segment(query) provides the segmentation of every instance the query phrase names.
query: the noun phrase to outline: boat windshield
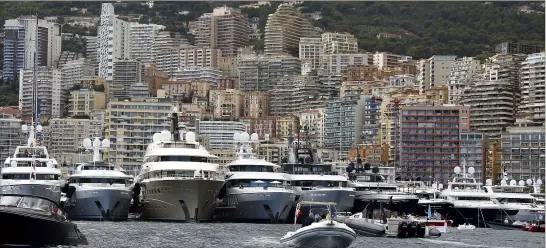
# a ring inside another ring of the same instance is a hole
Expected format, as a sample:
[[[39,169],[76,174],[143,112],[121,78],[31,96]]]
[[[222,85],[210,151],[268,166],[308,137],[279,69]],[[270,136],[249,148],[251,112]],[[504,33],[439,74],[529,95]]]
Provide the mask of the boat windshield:
[[[45,152],[45,149],[41,147],[34,148],[28,147],[29,148],[24,148],[18,149],[18,151],[16,154],[16,158],[47,158],[47,156]]]
[[[38,160],[34,162],[34,163],[30,161],[17,161],[17,167],[29,167],[33,166],[38,167],[47,167],[47,162],[43,161],[38,161]],[[4,167],[11,167],[11,164],[4,164]],[[14,161],[13,159],[12,161]]]
[[[164,156],[153,156],[147,157],[147,162],[199,162],[206,163],[209,159],[206,157],[190,156],[179,156],[168,155]]]
[[[53,215],[57,218],[64,220],[66,220],[66,218],[63,211],[55,205],[55,204],[48,200],[30,196],[19,196],[5,195],[0,197],[0,206],[13,207],[23,208],[27,209],[38,210],[48,215]]]
[[[234,165],[228,167],[229,171],[234,172],[275,172],[274,168],[272,166],[252,165]]]
[[[270,187],[274,187],[283,188],[289,186],[289,182],[287,181],[271,180],[256,180],[244,179],[241,179],[237,180],[228,180],[226,183],[226,187],[229,188],[235,188],[256,187],[263,187],[265,188]]]
[[[4,174],[2,175],[2,179],[7,180],[30,180],[30,174],[28,173],[21,173],[17,174]],[[36,174],[35,177],[36,180],[59,180],[60,175],[58,174]]]
[[[70,183],[72,183],[83,184],[81,183],[92,184],[128,184],[129,182],[127,179],[123,178],[85,178],[73,177],[69,179]]]
[[[300,181],[292,181],[292,185],[294,186],[307,187],[347,187],[347,181],[337,181],[309,180],[302,180]]]
[[[502,204],[509,203],[523,203],[532,204],[536,204],[536,203],[535,199],[529,198],[502,198],[497,200]]]

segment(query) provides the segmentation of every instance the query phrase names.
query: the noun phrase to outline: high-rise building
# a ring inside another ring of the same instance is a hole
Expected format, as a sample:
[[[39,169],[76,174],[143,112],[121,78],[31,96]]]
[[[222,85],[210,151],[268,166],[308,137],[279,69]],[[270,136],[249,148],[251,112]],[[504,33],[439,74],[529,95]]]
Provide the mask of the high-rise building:
[[[209,47],[221,49],[223,57],[236,57],[238,53],[239,48],[247,46],[249,41],[249,29],[248,18],[243,14],[242,14],[240,9],[223,6],[214,9],[212,13],[206,13],[201,16],[194,22],[190,23],[190,28],[196,39],[196,45],[200,47]]]
[[[352,54],[324,54],[320,55],[320,68],[324,70],[326,73],[336,75],[342,75],[347,73],[348,66],[355,65],[368,65],[372,60],[372,55],[368,53],[357,54],[356,53]]]
[[[210,138],[208,149],[234,149],[233,137],[235,133],[248,132],[248,127],[245,123],[236,121],[199,121],[196,125],[196,131],[200,136],[204,136]]]
[[[318,38],[302,37],[299,43],[299,58],[302,60],[310,60],[310,66],[309,70],[318,69],[320,64],[320,55],[324,53],[324,49],[322,39]],[[302,71],[302,75],[304,74]]]
[[[39,112],[38,112],[42,120],[54,117],[59,117],[61,114],[61,85],[62,83],[61,70],[50,67],[41,66],[37,68],[36,73],[37,82],[36,83],[37,101]],[[33,69],[20,70],[19,85],[19,106],[23,114],[23,119],[27,121],[31,119],[34,112],[33,108],[34,82],[34,73]]]
[[[78,89],[70,92],[69,105],[69,116],[91,116],[95,110],[105,109],[106,101],[106,96],[104,92],[99,92],[92,89]]]
[[[297,50],[299,47],[300,37],[319,37],[318,34],[306,17],[292,6],[284,3],[279,5],[275,13],[269,15],[265,28],[265,36],[264,40],[265,46],[265,55],[290,54],[296,57],[298,54]]]
[[[142,24],[135,22],[131,22],[129,25],[129,33],[130,37],[129,54],[131,59],[140,61],[142,63],[146,66],[152,63],[153,55],[152,50],[156,35],[162,30],[166,27],[162,25],[150,24]]]
[[[482,73],[481,68],[480,61],[471,57],[464,57],[456,60],[452,67],[448,78],[449,78],[448,84],[449,90],[449,98],[448,102],[451,104],[459,104],[462,96],[464,93],[464,89],[471,86],[477,75]]]
[[[401,62],[399,61],[405,61],[410,60],[413,58],[411,57],[402,55],[398,55],[385,52],[376,52],[373,56],[373,64],[379,68],[380,69],[390,68],[394,68],[398,66]]]
[[[62,75],[62,82],[61,89],[67,91],[65,90],[70,90],[75,83],[82,78],[88,76],[94,76],[94,69],[87,59],[84,58],[76,60],[70,61],[63,65],[61,69]]]
[[[223,55],[219,49],[205,48],[191,46],[181,48],[161,50],[156,57],[156,63],[158,70],[168,73],[169,77],[173,77],[173,75],[176,70],[191,67],[206,67],[219,68],[221,56]]]
[[[221,71],[215,68],[209,67],[187,67],[176,70],[173,74],[172,79],[179,81],[203,81],[208,82],[212,85],[216,85],[220,81],[222,73]]]
[[[270,98],[268,92],[250,91],[252,92],[244,92],[244,104],[243,117],[258,118],[269,116],[269,110],[270,104],[269,106]]]
[[[3,55],[4,59],[3,70],[3,80],[15,80],[19,75],[19,70],[33,68],[35,63],[34,59],[34,55],[37,51],[36,58],[38,66],[54,66],[61,55],[61,25],[56,23],[49,22],[42,19],[36,19],[36,17],[28,16],[30,17],[21,17],[18,19],[10,19],[5,21],[4,26],[4,46]]]
[[[432,88],[447,85],[449,80],[449,74],[454,63],[455,63],[457,56],[449,55],[435,55],[430,58],[425,60],[421,60],[418,67],[419,69],[418,76],[419,86],[422,91]]]
[[[69,162],[76,162],[70,160],[68,154],[78,154],[84,150],[82,143],[84,139],[89,138],[91,139],[103,137],[103,130],[101,129],[100,120],[92,119],[59,118],[54,118],[50,120],[49,134],[51,146],[49,152],[55,155],[55,157],[60,163]]]
[[[98,28],[98,59],[99,63],[98,76],[104,78],[108,81],[113,81],[114,65],[116,61],[130,58],[130,28],[129,23],[115,17],[114,12],[114,6],[110,3],[102,3],[102,6],[100,20],[100,25]]]
[[[544,46],[532,45],[521,44],[509,42],[504,42],[495,46],[495,52],[497,53],[510,54],[528,54],[539,53],[544,52]]]
[[[365,96],[362,103],[364,107],[362,117],[362,122],[361,140],[359,144],[368,145],[380,145],[381,115],[381,110],[382,99],[378,97],[372,96]]]
[[[358,46],[357,39],[352,34],[346,33],[338,33],[326,32],[321,34],[321,38],[323,47],[323,52],[327,54],[339,54],[358,53]]]
[[[545,156],[545,134],[543,126],[526,127],[524,126],[515,126],[513,127],[507,127],[505,132],[503,132],[501,136],[502,144],[502,153],[501,172],[506,171],[510,178],[515,180],[540,179],[544,182],[545,178]]]
[[[305,132],[308,137],[308,139],[313,147],[324,147],[325,118],[325,108],[318,108],[316,109],[308,109],[301,112],[298,117],[299,117],[300,123],[301,131]]]
[[[94,69],[94,75],[98,75],[99,59],[98,53],[99,49],[98,38],[97,36],[84,36],[81,38],[84,38],[86,43],[86,56],[85,56]]]
[[[486,138],[483,134],[479,133],[469,132],[471,133],[460,133],[460,164],[466,163],[467,168],[473,167],[475,171],[474,176],[478,182],[485,182],[487,178],[485,173],[486,157],[485,155],[487,150],[486,143]]]
[[[349,149],[360,143],[361,139],[363,107],[361,96],[345,96],[347,97],[337,98],[332,101],[327,103],[325,113],[325,147],[338,150],[340,154],[340,159],[347,158]]]
[[[123,167],[126,170],[138,170],[142,162],[141,160],[145,153],[148,145],[152,142],[152,138],[153,134],[165,130],[170,130],[170,119],[167,117],[172,111],[176,104],[170,102],[148,101],[140,102],[118,101],[110,101],[106,111],[105,124],[105,137],[109,139],[112,143],[109,152],[109,160]],[[126,128],[129,123],[132,129]]]
[[[109,99],[118,99],[118,101],[129,99],[131,98],[130,91],[131,93],[131,87],[136,84],[145,84],[145,70],[144,66],[141,62],[133,60],[119,60],[114,62],[113,69],[113,79],[109,86]]]
[[[294,75],[292,76],[286,76],[279,78],[276,83],[269,92],[270,96],[270,115],[275,116],[281,116],[291,114],[297,115],[297,114],[306,109],[323,107],[324,103],[320,99],[320,88],[317,77],[312,75]]]
[[[239,118],[243,114],[244,106],[244,94],[238,90],[232,89],[227,89],[223,90],[210,90],[209,103],[213,113],[213,117],[215,118],[235,120]]]
[[[22,144],[26,139],[22,137],[24,135],[21,131],[21,120],[14,117],[13,115],[9,114],[0,113],[0,157],[5,158],[12,156],[17,146]]]
[[[545,53],[530,54],[522,64],[520,83],[522,100],[519,106],[519,114],[532,121],[544,123],[545,117],[545,76],[546,72],[545,67]]]
[[[471,124],[472,129],[488,136],[488,139],[499,139],[503,129],[515,122],[520,99],[519,70],[521,63],[526,57],[522,55],[498,54],[490,58],[490,59],[484,66],[484,75],[464,91],[464,94],[459,103],[470,106]]]
[[[470,116],[469,107],[465,106],[429,105],[417,105],[411,106],[407,105],[402,107],[400,115],[400,160],[398,173],[403,178],[409,177],[415,180],[433,180],[442,182],[446,182],[451,180],[454,173],[454,168],[460,165],[460,134],[469,132],[470,128]]]
[[[239,89],[243,91],[267,91],[272,89],[278,79],[287,75],[301,75],[301,62],[299,58],[288,56],[257,56],[253,57],[245,57],[238,61],[239,75]]]

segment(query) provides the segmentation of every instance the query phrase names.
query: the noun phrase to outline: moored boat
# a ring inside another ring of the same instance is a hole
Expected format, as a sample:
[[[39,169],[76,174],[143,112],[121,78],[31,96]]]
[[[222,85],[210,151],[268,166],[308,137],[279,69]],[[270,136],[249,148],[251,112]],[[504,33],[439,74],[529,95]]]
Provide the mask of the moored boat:
[[[300,212],[300,204],[316,204],[319,208],[313,208],[309,211],[314,214],[323,215],[327,213],[326,220],[320,220],[309,225],[301,228],[293,232],[289,232],[281,238],[280,242],[291,247],[298,247],[305,248],[309,247],[324,248],[343,248],[348,247],[353,243],[356,238],[356,233],[346,225],[333,220],[331,208],[335,206],[335,203],[313,202],[302,202],[297,205],[296,211]],[[326,205],[328,209],[321,208],[320,206],[324,207]],[[296,225],[296,220],[294,220],[294,224]]]
[[[43,246],[51,246],[64,245],[68,246],[87,245],[87,240],[77,227],[77,225],[68,221],[66,215],[57,203],[47,198],[39,196],[12,194],[5,194],[0,197],[0,219],[4,225],[0,225],[0,245],[20,245]]]

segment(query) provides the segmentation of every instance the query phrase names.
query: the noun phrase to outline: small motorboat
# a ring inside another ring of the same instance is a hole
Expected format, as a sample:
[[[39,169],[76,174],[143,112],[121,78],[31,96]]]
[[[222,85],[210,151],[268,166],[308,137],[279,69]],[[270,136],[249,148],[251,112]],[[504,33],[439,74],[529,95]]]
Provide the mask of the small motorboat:
[[[352,229],[357,233],[362,236],[366,236],[377,237],[383,236],[385,233],[385,229],[386,223],[382,224],[378,221],[373,220],[364,218],[362,213],[357,213],[347,218],[339,218],[339,222],[343,223]]]
[[[280,243],[293,247],[304,248],[345,248],[350,246],[356,238],[356,233],[346,225],[333,220],[331,207],[335,207],[335,203],[327,203],[328,207],[327,209],[321,208],[311,208],[310,213],[319,216],[326,216],[326,219],[319,219],[311,224],[303,227],[292,232],[288,232],[285,236],[280,239]],[[300,211],[301,204],[314,204],[311,202],[299,202],[296,208],[296,214]],[[296,226],[297,214],[294,223]],[[324,203],[317,203],[320,205],[324,205]]]
[[[538,221],[534,221],[528,226],[527,227],[527,231],[532,232],[545,232],[545,226],[542,225],[542,227]]]
[[[0,219],[4,224],[0,226],[0,245],[19,245],[36,246],[40,247],[45,246],[67,246],[88,245],[86,237],[81,233],[76,224],[72,223],[67,220],[66,215],[56,202],[44,197],[28,195],[14,194],[5,194],[0,197]]]
[[[474,230],[476,227],[474,225],[467,223],[460,225],[456,228],[459,230]]]

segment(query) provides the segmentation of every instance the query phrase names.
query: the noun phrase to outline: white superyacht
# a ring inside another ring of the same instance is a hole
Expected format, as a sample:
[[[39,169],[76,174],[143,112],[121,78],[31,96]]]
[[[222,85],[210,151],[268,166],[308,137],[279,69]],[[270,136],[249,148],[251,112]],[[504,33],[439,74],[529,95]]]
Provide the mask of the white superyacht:
[[[490,179],[486,180],[486,186],[484,186],[484,190],[489,194],[493,202],[498,203],[500,210],[498,214],[501,220],[507,220],[511,222],[518,221],[529,221],[538,219],[539,214],[544,214],[544,208],[539,205],[535,197],[530,194],[525,192],[526,188],[525,182],[521,179],[517,184],[515,179],[507,183],[508,179],[505,174],[505,176],[499,185],[492,185],[492,180]],[[527,183],[530,187],[533,182],[531,179],[527,179]]]
[[[104,150],[109,148],[110,144],[109,140],[105,139],[101,142],[97,137],[93,142],[89,139],[84,139],[83,146],[87,149],[93,149],[93,162],[78,164],[74,173],[69,177],[67,187],[68,188],[64,205],[66,211],[69,219],[74,220],[105,220],[118,221],[127,220],[132,194],[132,176],[125,174],[113,164],[105,162],[101,158],[100,149]]]
[[[224,184],[224,175],[218,164],[210,163],[209,159],[216,158],[196,141],[195,133],[189,131],[183,136],[179,130],[177,109],[170,115],[172,132],[166,131],[154,134],[153,143],[148,146],[139,175],[135,179],[135,192],[142,192],[142,204],[140,218],[147,220],[192,221],[206,221],[211,220],[216,206],[217,196]],[[185,141],[180,138],[185,135]]]
[[[61,192],[61,171],[57,162],[54,158],[51,158],[46,147],[39,144],[36,138],[42,131],[42,125],[37,125],[36,127],[32,126],[22,125],[22,132],[28,132],[28,136],[27,145],[17,146],[12,157],[7,158],[1,168],[0,194],[17,194],[38,196],[46,198],[58,203],[60,202]]]
[[[255,133],[250,136],[250,141],[248,133],[235,133],[234,138],[235,142],[240,144],[240,148],[236,160],[225,166],[229,171],[226,180],[226,193],[222,203],[216,210],[216,219],[228,221],[266,221],[274,223],[281,221],[285,221],[291,209],[295,199],[295,193],[290,187],[290,180],[287,174],[281,172],[281,166],[274,164],[262,159],[258,159],[252,151],[251,143],[258,143],[258,135]]]

